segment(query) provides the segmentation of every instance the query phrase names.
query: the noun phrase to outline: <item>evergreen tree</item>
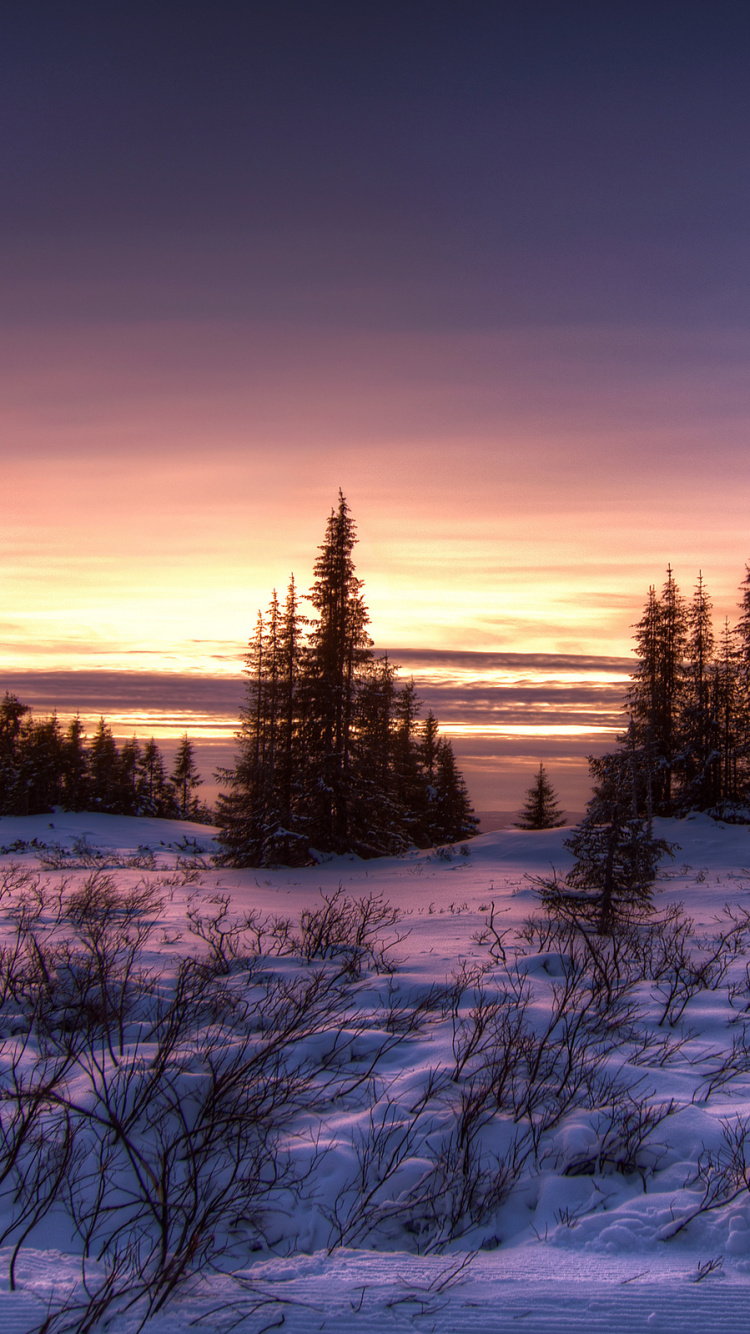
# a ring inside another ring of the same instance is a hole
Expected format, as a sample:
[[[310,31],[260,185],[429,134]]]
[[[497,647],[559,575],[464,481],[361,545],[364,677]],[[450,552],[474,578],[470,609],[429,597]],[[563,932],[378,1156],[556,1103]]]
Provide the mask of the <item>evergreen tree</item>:
[[[136,777],[138,810],[140,814],[160,818],[176,818],[178,813],[176,797],[174,788],[167,778],[163,757],[153,737],[142,748]]]
[[[514,827],[527,830],[540,830],[560,827],[565,824],[564,815],[559,805],[555,791],[544,769],[544,765],[540,762],[539,771],[534,783],[527,791],[525,805]]]
[[[6,692],[4,698],[0,704],[0,814],[6,815],[23,813],[23,807],[25,794],[21,791],[19,765],[19,739],[23,721],[31,711],[16,696]]]
[[[195,764],[194,755],[194,746],[185,732],[178,748],[171,776],[171,780],[176,796],[178,818],[183,820],[192,819],[198,813],[199,803],[194,791],[203,783]]]
[[[684,696],[679,722],[679,752],[676,758],[676,769],[680,780],[677,807],[680,811],[708,809],[717,800],[717,720],[714,705],[713,672],[714,640],[711,617],[711,603],[700,572],[693,600],[687,615],[687,656],[684,678]]]
[[[301,742],[300,693],[300,667],[303,644],[303,630],[306,620],[300,612],[294,577],[291,575],[285,603],[280,619],[277,650],[279,690],[278,725],[278,741],[276,749],[276,800],[279,813],[280,829],[277,841],[279,851],[284,853],[283,861],[307,860],[307,850],[294,830],[298,820],[302,782],[303,758]]]
[[[741,659],[735,636],[726,621],[713,671],[712,705],[716,723],[716,744],[711,813],[721,819],[747,819],[747,790],[742,781],[741,756],[743,745],[743,721],[741,671]]]
[[[745,566],[745,577],[741,586],[740,616],[736,630],[737,697],[736,706],[738,741],[738,759],[739,783],[743,796],[743,800],[747,803],[750,786],[750,565]]]
[[[310,621],[301,616],[293,579],[283,609],[274,593],[267,615],[260,615],[245,658],[245,696],[241,707],[234,766],[217,774],[227,790],[219,797],[217,815],[225,861],[234,865],[303,864],[310,861],[313,847],[323,852],[356,851],[366,856],[399,851],[411,845],[430,846],[437,834],[445,839],[470,836],[476,824],[452,751],[441,754],[436,720],[430,715],[421,731],[417,719],[419,707],[413,683],[399,689],[396,670],[386,657],[375,661],[367,629],[369,617],[351,555],[356,541],[355,526],[341,492],[337,509],[331,513],[315,565],[315,580],[309,597],[316,615]]]
[[[62,800],[62,765],[63,739],[57,717],[53,714],[50,718],[35,720],[29,714],[22,719],[16,742],[16,783],[13,813],[21,815],[48,813]]]
[[[301,623],[293,579],[281,613],[275,591],[266,617],[260,614],[245,657],[245,698],[241,708],[234,767],[218,775],[230,790],[220,795],[217,813],[225,859],[235,865],[306,864],[310,857],[304,831],[304,806],[299,792],[302,785],[300,694]]]
[[[650,908],[652,890],[659,861],[666,854],[671,855],[671,845],[653,836],[650,821],[638,815],[639,789],[638,757],[634,732],[631,728],[628,748],[589,761],[595,783],[585,817],[564,844],[574,855],[575,863],[562,886],[556,881],[543,884],[543,897],[548,907],[565,909],[592,918],[602,935],[611,932],[619,920]]]
[[[307,702],[304,737],[308,771],[307,810],[309,831],[323,851],[345,851],[352,845],[350,824],[356,785],[352,751],[357,692],[362,672],[370,666],[372,644],[367,632],[369,617],[362,594],[362,581],[356,577],[352,554],[357,532],[344,496],[340,491],[338,507],[329,517],[325,538],[314,567],[315,582],[308,597],[318,615],[311,627],[305,660],[304,691]]]
[[[135,736],[124,742],[119,755],[118,793],[116,801],[117,813],[134,816],[142,813],[140,806],[140,783],[141,749]]]
[[[86,809],[88,794],[88,759],[85,743],[85,731],[80,719],[76,717],[70,723],[65,733],[62,746],[62,804],[67,811],[81,811]]]
[[[107,724],[101,716],[89,748],[89,790],[91,809],[107,813],[119,813],[122,790],[121,783],[120,756],[111,728]]]
[[[413,679],[396,691],[393,708],[395,729],[393,747],[394,787],[395,799],[401,814],[405,846],[422,846],[429,842],[426,829],[427,814],[429,805],[426,776],[423,767],[423,731],[419,724],[420,703]],[[435,758],[433,754],[433,779]]]
[[[357,709],[351,742],[349,804],[349,825],[350,847],[362,855],[372,856],[403,851],[408,845],[404,812],[400,802],[395,762],[396,740],[395,707],[397,693],[395,669],[386,657],[370,663],[367,671],[362,673],[357,694]]]
[[[432,810],[432,831],[434,844],[451,843],[473,837],[476,833],[479,821],[474,815],[465,782],[457,766],[451,742],[441,738],[437,746],[434,789],[435,794]]]
[[[660,815],[673,814],[673,776],[679,751],[679,720],[683,703],[684,669],[687,635],[687,617],[684,603],[669,567],[661,598],[657,599],[652,587],[643,617],[636,627],[638,662],[628,694],[628,704],[636,731],[637,743],[647,759],[651,772],[651,793],[654,812]]]
[[[431,709],[423,722],[421,739],[419,743],[419,753],[424,774],[428,787],[434,786],[436,775],[439,738],[439,724]]]

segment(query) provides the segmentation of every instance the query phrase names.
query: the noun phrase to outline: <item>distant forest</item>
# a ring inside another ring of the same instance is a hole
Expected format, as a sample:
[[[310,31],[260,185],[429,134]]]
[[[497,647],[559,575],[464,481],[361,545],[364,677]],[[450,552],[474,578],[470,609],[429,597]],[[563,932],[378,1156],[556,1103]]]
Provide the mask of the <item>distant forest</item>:
[[[670,567],[660,596],[651,587],[642,617],[635,627],[637,661],[625,702],[631,720],[627,731],[620,739],[621,751],[590,762],[595,785],[611,784],[615,770],[627,771],[627,786],[641,814],[680,817],[694,811],[706,812],[723,821],[750,822],[750,566],[741,585],[740,618],[733,628],[727,619],[717,643],[712,628],[712,604],[700,573],[691,601],[681,595]]]
[[[56,716],[34,720],[30,709],[14,695],[6,693],[0,704],[0,815],[27,815],[50,812],[56,805],[71,811],[87,811],[211,822],[213,814],[199,802],[196,792],[202,781],[195,765],[193,746],[187,735],[182,738],[171,773],[167,773],[164,760],[153,738],[142,746],[134,737],[119,748],[109,726],[102,717],[90,741],[86,741],[83,725],[76,717],[64,731]]]

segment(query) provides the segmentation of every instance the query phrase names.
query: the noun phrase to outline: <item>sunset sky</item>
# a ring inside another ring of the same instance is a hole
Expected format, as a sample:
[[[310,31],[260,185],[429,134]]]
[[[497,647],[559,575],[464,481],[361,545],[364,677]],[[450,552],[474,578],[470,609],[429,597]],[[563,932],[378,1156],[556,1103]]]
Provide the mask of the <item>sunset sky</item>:
[[[719,621],[733,613],[750,548],[748,220],[750,193],[750,14],[740,3],[500,3],[267,3],[29,4],[7,7],[0,23],[0,426],[5,504],[1,656],[9,686],[31,700],[34,673],[153,672],[231,677],[259,606],[294,573],[303,590],[339,486],[360,527],[357,554],[376,641],[442,697],[485,806],[506,804],[491,719],[476,703],[509,683],[507,655],[528,655],[509,684],[544,680],[561,704],[545,755],[579,767],[593,727],[608,726],[645,592],[671,562],[686,593],[702,567]],[[536,763],[541,750],[520,743],[546,720],[526,710],[508,750]],[[607,705],[599,720],[589,706],[597,689]],[[574,700],[585,676],[587,720]],[[565,750],[566,725],[579,740]]]

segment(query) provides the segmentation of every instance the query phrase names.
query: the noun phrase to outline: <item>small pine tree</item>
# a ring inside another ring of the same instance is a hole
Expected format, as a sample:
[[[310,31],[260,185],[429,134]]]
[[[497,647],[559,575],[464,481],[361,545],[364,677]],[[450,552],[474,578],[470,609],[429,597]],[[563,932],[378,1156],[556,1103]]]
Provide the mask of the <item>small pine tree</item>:
[[[120,759],[119,751],[111,729],[101,716],[89,749],[90,802],[92,810],[110,813],[120,813],[121,782]]]
[[[638,790],[640,778],[634,726],[628,732],[629,748],[588,761],[597,781],[584,818],[564,844],[574,855],[576,862],[564,881],[541,882],[542,897],[548,909],[562,911],[593,920],[600,934],[610,934],[619,922],[638,912],[648,911],[658,863],[664,854],[672,856],[672,846],[662,839],[654,838],[650,820],[638,816]]]
[[[451,742],[441,738],[437,744],[434,791],[434,804],[432,810],[432,832],[434,844],[458,842],[476,835],[479,819],[474,815],[466,784],[457,766]]]
[[[203,781],[194,762],[194,748],[186,732],[177,750],[171,781],[175,790],[178,810],[180,819],[191,819],[197,813],[199,805],[197,796],[193,795],[196,789]]]
[[[557,795],[544,769],[544,765],[540,762],[539,771],[534,783],[527,791],[525,805],[513,827],[525,830],[539,830],[562,827],[566,820],[557,800]]]
[[[88,790],[88,759],[85,746],[85,733],[80,717],[71,720],[64,737],[62,752],[62,804],[67,811],[80,811],[86,809]]]
[[[174,788],[167,778],[161,753],[158,746],[152,737],[142,750],[139,762],[139,769],[137,778],[138,806],[140,814],[162,818],[174,818],[177,814],[177,804]]]

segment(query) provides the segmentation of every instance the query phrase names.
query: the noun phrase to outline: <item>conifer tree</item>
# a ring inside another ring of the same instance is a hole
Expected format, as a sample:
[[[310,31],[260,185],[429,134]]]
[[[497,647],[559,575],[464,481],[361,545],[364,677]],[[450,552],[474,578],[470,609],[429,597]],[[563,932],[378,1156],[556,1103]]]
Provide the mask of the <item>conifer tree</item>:
[[[747,810],[743,808],[748,795],[741,778],[742,724],[741,658],[738,652],[736,638],[727,620],[721,638],[719,652],[713,666],[713,710],[716,722],[716,742],[715,781],[712,794],[714,799],[711,812],[721,819],[747,819]]]
[[[23,721],[30,711],[16,696],[6,691],[4,698],[0,703],[0,815],[23,813],[18,806],[24,799],[20,786],[19,759],[19,739]]]
[[[745,566],[745,576],[740,588],[741,595],[740,615],[736,630],[737,702],[738,757],[740,787],[746,802],[750,785],[750,565]]]
[[[141,814],[139,802],[139,774],[141,759],[141,748],[135,736],[123,743],[119,757],[119,774],[117,804],[117,814],[136,815]]]
[[[119,804],[121,797],[121,777],[119,752],[111,729],[101,716],[89,746],[89,783],[90,803],[93,810],[109,813],[119,813]]]
[[[362,672],[370,665],[372,644],[367,632],[369,617],[362,594],[362,581],[356,577],[352,554],[356,539],[356,527],[340,490],[338,508],[329,516],[325,538],[314,566],[315,581],[308,597],[318,616],[312,621],[305,661],[304,691],[306,698],[305,739],[308,773],[307,811],[310,832],[323,850],[346,851],[351,842],[350,823],[357,779],[353,764],[352,748],[357,689]]]
[[[225,861],[235,865],[304,864],[312,859],[314,848],[324,853],[354,851],[367,856],[399,851],[411,845],[428,846],[437,838],[467,837],[476,830],[467,793],[450,748],[441,756],[437,724],[431,714],[422,730],[417,721],[419,706],[413,684],[399,689],[396,670],[386,656],[375,661],[367,629],[369,617],[351,555],[356,541],[355,526],[341,492],[337,509],[331,512],[314,570],[315,579],[309,598],[316,615],[308,620],[300,614],[293,579],[283,609],[274,593],[267,615],[260,615],[245,658],[245,695],[241,709],[234,766],[217,775],[227,789],[219,798],[217,814]]]
[[[17,779],[13,813],[27,815],[50,812],[62,799],[62,766],[63,738],[56,715],[43,719],[33,719],[29,713],[22,721],[16,744]]]
[[[428,808],[427,782],[423,767],[423,738],[419,723],[420,703],[413,679],[396,691],[394,702],[394,723],[395,727],[393,753],[395,800],[401,813],[405,846],[422,846],[427,839],[425,826]],[[433,755],[433,776],[434,781],[434,759]]]
[[[653,836],[651,822],[638,814],[639,800],[638,756],[634,732],[631,728],[627,748],[589,761],[595,784],[585,817],[564,844],[575,856],[575,863],[562,885],[557,881],[543,882],[542,895],[548,907],[578,914],[591,919],[600,933],[608,935],[623,918],[649,910],[653,886],[659,861],[665,854],[671,855],[671,845]]]
[[[684,681],[684,695],[679,721],[679,747],[675,766],[679,779],[677,806],[680,811],[708,809],[717,799],[717,771],[718,751],[717,720],[714,706],[716,690],[712,688],[713,672],[714,640],[711,617],[712,606],[700,571],[692,603],[687,614],[688,627]]]
[[[560,827],[565,824],[565,819],[557,799],[557,795],[549,779],[542,763],[540,763],[538,773],[534,783],[527,791],[525,805],[514,827],[527,830],[540,830]]]
[[[67,811],[80,811],[86,809],[88,794],[88,758],[85,745],[85,732],[80,717],[72,719],[64,735],[62,747],[62,803]]]
[[[636,731],[637,743],[647,758],[651,773],[651,790],[654,813],[662,815],[673,814],[673,776],[679,751],[679,720],[683,702],[684,668],[687,634],[687,619],[684,601],[679,593],[670,565],[661,597],[657,599],[652,587],[643,617],[636,627],[638,662],[628,694],[628,704]]]
[[[294,833],[301,793],[301,779],[303,760],[301,746],[300,677],[304,619],[301,613],[293,574],[289,582],[286,599],[280,620],[278,642],[279,706],[279,731],[276,758],[276,776],[277,802],[282,829],[280,836],[287,843],[285,860],[307,859],[307,849],[300,844],[299,836]]]
[[[434,788],[435,794],[432,809],[432,833],[434,843],[451,843],[473,837],[476,833],[479,821],[474,815],[465,782],[457,766],[451,741],[441,738],[437,745]]]
[[[193,745],[186,732],[182,738],[176,754],[171,779],[176,796],[178,817],[183,820],[192,819],[198,812],[198,800],[195,794],[197,787],[203,783],[195,763]]]
[[[137,797],[139,814],[160,818],[177,818],[177,802],[174,788],[167,778],[163,757],[157,744],[152,736],[142,749],[139,761],[137,779]]]

